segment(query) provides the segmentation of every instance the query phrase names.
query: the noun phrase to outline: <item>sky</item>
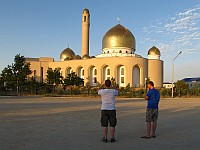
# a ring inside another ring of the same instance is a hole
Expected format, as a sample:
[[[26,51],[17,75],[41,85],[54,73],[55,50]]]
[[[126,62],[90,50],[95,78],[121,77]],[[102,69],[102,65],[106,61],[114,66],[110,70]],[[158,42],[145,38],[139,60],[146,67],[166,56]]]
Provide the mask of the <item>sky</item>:
[[[102,47],[102,38],[107,31],[118,23],[117,17],[120,17],[120,24],[126,27],[132,32],[136,39],[136,53],[146,58],[148,50],[153,46],[155,46],[159,48],[161,52],[161,58],[164,62],[164,82],[171,82],[172,64],[173,59],[180,51],[184,52],[175,60],[175,81],[187,77],[200,77],[200,0],[122,0],[55,0],[0,0],[0,71],[9,64],[11,64],[15,55],[20,53],[22,55],[26,57],[54,57],[58,62],[60,54],[68,45],[77,54],[81,55],[81,15],[84,8],[88,8],[90,11],[91,20],[90,31],[90,55],[96,55],[101,53]]]

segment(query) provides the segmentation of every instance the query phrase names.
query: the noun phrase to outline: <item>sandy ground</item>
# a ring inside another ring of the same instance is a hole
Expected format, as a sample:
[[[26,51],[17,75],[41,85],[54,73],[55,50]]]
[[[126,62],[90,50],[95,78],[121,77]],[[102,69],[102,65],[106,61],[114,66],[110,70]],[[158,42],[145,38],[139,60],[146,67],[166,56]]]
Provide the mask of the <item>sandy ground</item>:
[[[145,134],[146,128],[144,120],[145,120],[145,112],[146,102],[141,99],[117,99],[117,108],[118,122],[116,134],[117,143],[103,143],[99,140],[102,138],[102,130],[100,126],[100,106],[101,102],[99,98],[92,99],[88,98],[64,98],[32,97],[0,97],[0,150],[91,150],[123,150],[121,149],[128,150],[132,149],[139,150],[158,150],[200,150],[200,99],[162,99],[160,103],[160,110],[157,133],[157,138],[148,140],[139,138]]]

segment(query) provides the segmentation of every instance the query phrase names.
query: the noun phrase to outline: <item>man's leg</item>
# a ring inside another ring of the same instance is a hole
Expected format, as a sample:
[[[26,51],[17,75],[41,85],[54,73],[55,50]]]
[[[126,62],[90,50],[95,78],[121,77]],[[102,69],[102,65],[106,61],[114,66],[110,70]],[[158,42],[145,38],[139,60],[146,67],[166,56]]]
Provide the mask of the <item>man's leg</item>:
[[[103,134],[105,139],[107,139],[108,129],[108,127],[103,127]]]
[[[103,142],[107,142],[108,127],[108,115],[106,110],[102,110],[101,113],[101,125],[103,128],[103,134],[104,138],[103,136]]]
[[[109,116],[110,128],[110,134],[111,142],[116,142],[115,139],[115,127],[117,123],[116,112],[116,110],[113,110],[109,112]]]
[[[146,118],[147,126],[147,130],[146,137],[150,137],[151,129],[152,113],[152,110],[151,109],[147,109],[146,112]]]
[[[114,137],[115,133],[115,127],[110,127],[110,135],[112,140],[115,136]]]
[[[157,121],[156,119],[153,123],[152,128],[152,137],[155,137],[155,133],[157,126]]]
[[[151,129],[151,122],[147,122],[147,135],[145,136],[150,137]]]
[[[158,113],[158,109],[155,109],[153,112],[153,118],[152,116],[153,121],[152,130],[152,138],[155,138],[155,134],[157,126]]]

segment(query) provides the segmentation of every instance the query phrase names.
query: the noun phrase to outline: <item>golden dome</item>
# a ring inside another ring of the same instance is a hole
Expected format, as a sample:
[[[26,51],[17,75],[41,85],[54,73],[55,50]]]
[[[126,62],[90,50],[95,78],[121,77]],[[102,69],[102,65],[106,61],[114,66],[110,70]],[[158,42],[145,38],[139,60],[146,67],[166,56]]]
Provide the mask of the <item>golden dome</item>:
[[[148,52],[148,55],[159,55],[160,57],[160,54],[161,56],[160,51],[157,47],[154,46],[150,48]]]
[[[67,48],[65,49],[64,49],[60,55],[60,60],[63,61],[73,59],[73,58],[75,55],[75,54],[72,49],[68,48]]]
[[[83,10],[83,14],[84,12],[89,14],[89,10],[86,8]]]
[[[102,49],[109,48],[111,48],[124,47],[133,49],[135,52],[135,45],[136,45],[134,36],[133,35],[128,29],[119,24],[115,26],[108,31],[107,32],[104,36],[102,42]]]

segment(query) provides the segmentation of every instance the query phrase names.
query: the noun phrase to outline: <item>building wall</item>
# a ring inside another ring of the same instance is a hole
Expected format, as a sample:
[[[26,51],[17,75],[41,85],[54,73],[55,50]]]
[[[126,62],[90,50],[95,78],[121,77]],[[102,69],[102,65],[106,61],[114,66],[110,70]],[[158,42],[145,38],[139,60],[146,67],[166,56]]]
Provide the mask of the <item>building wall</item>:
[[[61,62],[30,62],[31,64],[31,68],[32,70],[36,70],[38,77],[41,73],[41,71],[40,70],[42,66],[44,71],[43,80],[45,80],[46,76],[46,72],[48,68],[49,67],[53,69],[59,67],[62,69],[62,73],[63,77],[67,76],[68,71],[72,69],[76,74],[80,74],[80,69],[84,68],[84,79],[85,85],[88,84],[95,86],[96,85],[92,83],[92,81],[94,77],[91,72],[94,67],[97,69],[97,75],[95,75],[95,76],[97,80],[97,84],[102,82],[105,78],[105,70],[108,66],[110,69],[110,73],[109,77],[112,78],[112,77],[116,79],[117,83],[120,84],[118,78],[120,78],[119,74],[117,73],[119,68],[123,66],[124,66],[125,72],[125,76],[124,74],[125,79],[125,83],[120,86],[126,86],[129,82],[131,87],[136,85],[133,85],[134,81],[133,79],[134,79],[133,69],[135,66],[139,67],[140,73],[140,82],[140,86],[144,86],[145,80],[148,74],[147,69],[148,71],[147,64],[147,59],[143,58],[129,57],[111,57],[109,58],[97,58],[89,59],[73,60]],[[40,78],[38,78],[38,81],[41,81]]]
[[[163,87],[169,89],[173,88],[172,87],[172,83],[163,83]],[[175,84],[173,84],[173,87],[175,87]]]
[[[37,81],[41,82],[45,82],[46,78],[46,73],[48,69],[49,65],[49,62],[54,62],[54,59],[52,58],[46,57],[43,57],[35,59],[31,58],[26,58],[26,60],[28,63],[29,61],[31,65],[30,66],[31,71],[32,69],[32,74],[28,76],[30,77],[34,77],[36,80]]]
[[[150,80],[154,82],[155,86],[155,87],[159,87],[159,88],[163,86],[163,62],[162,60],[150,59],[148,61],[148,77],[150,77]]]

